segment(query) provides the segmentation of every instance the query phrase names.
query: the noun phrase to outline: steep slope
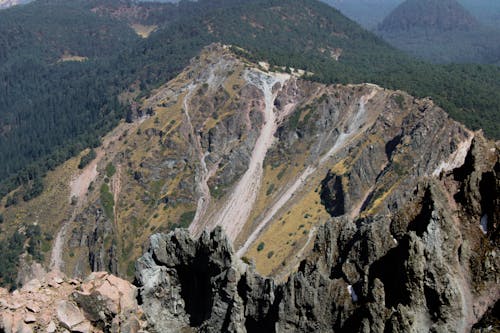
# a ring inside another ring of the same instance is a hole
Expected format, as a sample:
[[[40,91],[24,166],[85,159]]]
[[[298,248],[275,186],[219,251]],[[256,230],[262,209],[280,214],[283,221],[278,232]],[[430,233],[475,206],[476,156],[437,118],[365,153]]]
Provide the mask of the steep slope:
[[[38,227],[42,230],[40,237],[31,237],[19,277],[26,281],[41,268],[30,263],[45,251],[45,266],[63,270],[70,275],[83,277],[92,271],[107,270],[123,276],[135,276],[141,288],[139,297],[150,331],[175,332],[192,329],[204,332],[296,332],[311,331],[388,332],[469,331],[485,314],[484,323],[492,322],[488,311],[500,299],[498,247],[500,147],[456,122],[429,99],[416,99],[401,91],[391,91],[372,84],[348,85],[326,85],[303,80],[304,70],[283,68],[281,72],[266,70],[268,63],[254,64],[234,54],[243,50],[215,44],[204,49],[179,76],[155,90],[134,107],[134,119],[115,128],[95,150],[95,159],[79,170],[78,165],[87,150],[48,174],[47,190],[31,201],[2,209],[5,233]],[[50,259],[47,246],[47,242],[55,249]],[[162,233],[180,226],[190,229]],[[144,256],[134,265],[134,261],[146,249]]]
[[[405,0],[324,0],[322,1],[340,10],[344,15],[357,22],[369,30],[373,30],[399,5]],[[494,28],[500,26],[500,3],[494,0],[459,0],[457,1],[484,25]]]
[[[153,88],[165,83],[179,73],[203,47],[213,42],[235,45],[246,49],[246,58],[268,61],[271,66],[300,68],[312,73],[307,79],[329,83],[352,83],[373,82],[392,89],[402,89],[420,97],[431,96],[453,116],[473,129],[483,128],[489,137],[499,137],[500,69],[474,66],[437,66],[415,61],[389,46],[379,38],[366,31],[334,9],[315,0],[255,0],[249,1],[217,0],[184,1],[176,4],[142,3],[126,0],[53,0],[35,2],[0,12],[0,116],[0,197],[17,189],[10,202],[29,200],[42,192],[44,174],[85,148],[98,146],[98,138],[118,124],[119,119],[132,116],[131,102],[137,102]]]
[[[34,222],[43,230],[41,252],[45,251],[46,264],[63,270],[70,275],[84,276],[91,270],[106,270],[128,276],[133,275],[133,264],[150,232],[167,230],[178,226],[189,227],[194,237],[219,225],[227,231],[240,255],[255,259],[258,270],[264,274],[285,275],[312,243],[317,228],[331,216],[348,215],[354,218],[388,211],[384,200],[400,196],[402,183],[410,188],[424,175],[436,175],[461,163],[473,137],[472,133],[452,121],[429,100],[417,100],[401,92],[389,91],[374,85],[327,86],[297,79],[298,71],[293,74],[268,72],[236,56],[226,47],[214,44],[192,61],[190,66],[174,80],[156,90],[136,107],[134,123],[123,123],[107,136],[96,150],[96,159],[81,170],[77,168],[81,157],[74,158],[47,175],[47,191],[35,199],[2,209],[5,233],[10,233]],[[49,256],[47,242],[56,250]],[[353,193],[341,194],[351,188]]]
[[[254,268],[236,257],[230,242],[219,228],[193,241],[186,230],[152,235],[147,253],[137,261],[137,272],[143,309],[150,329],[165,332],[176,332],[189,328],[202,332],[311,332],[481,332],[498,330],[498,302],[500,298],[498,248],[498,233],[500,170],[499,147],[477,135],[471,144],[458,149],[453,158],[439,167],[440,176],[423,177],[415,186],[401,182],[397,185],[400,195],[382,200],[390,212],[383,210],[353,220],[348,214],[337,214],[318,230],[313,250],[284,284],[255,274]],[[345,188],[336,195],[347,195],[356,189]]]
[[[495,64],[500,57],[500,40],[497,29],[484,27],[456,0],[437,1],[433,0],[407,0],[400,5],[387,16],[377,28],[378,33],[386,40],[396,47],[413,55],[435,62],[470,62]]]
[[[368,30],[372,30],[395,8],[403,1],[401,0],[336,0],[324,0],[322,1],[340,10],[344,15],[357,22]]]

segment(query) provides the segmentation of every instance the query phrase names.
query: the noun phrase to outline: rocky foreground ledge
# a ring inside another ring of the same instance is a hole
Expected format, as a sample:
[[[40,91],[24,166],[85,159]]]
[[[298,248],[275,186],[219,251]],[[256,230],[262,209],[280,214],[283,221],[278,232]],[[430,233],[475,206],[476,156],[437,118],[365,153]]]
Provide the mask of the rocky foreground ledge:
[[[137,303],[137,288],[128,282],[105,272],[92,273],[88,278],[83,281],[76,279],[69,279],[59,272],[51,272],[41,279],[31,280],[20,289],[10,293],[5,289],[0,288],[0,332],[13,333],[21,333],[44,332],[50,333],[59,332],[117,332],[130,333],[141,332],[146,323],[142,320],[143,316],[141,309]]]

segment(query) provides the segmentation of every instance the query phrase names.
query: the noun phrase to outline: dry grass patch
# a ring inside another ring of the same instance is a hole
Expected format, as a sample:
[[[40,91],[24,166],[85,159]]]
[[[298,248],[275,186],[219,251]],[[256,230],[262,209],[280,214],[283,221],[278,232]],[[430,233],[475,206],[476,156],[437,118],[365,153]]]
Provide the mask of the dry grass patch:
[[[81,56],[68,54],[65,54],[61,56],[61,58],[57,61],[60,62],[83,62],[88,60],[88,57]]]
[[[143,38],[148,38],[150,34],[158,28],[158,26],[156,25],[148,25],[136,24],[132,24],[131,27],[135,32],[138,35]]]
[[[293,261],[294,257],[306,243],[309,237],[309,233],[313,227],[323,223],[330,217],[321,204],[321,200],[318,192],[313,189],[305,195],[287,211],[283,212],[281,216],[274,220],[258,239],[254,243],[245,255],[246,257],[254,259],[256,266],[258,272],[264,275],[272,275],[278,272]]]

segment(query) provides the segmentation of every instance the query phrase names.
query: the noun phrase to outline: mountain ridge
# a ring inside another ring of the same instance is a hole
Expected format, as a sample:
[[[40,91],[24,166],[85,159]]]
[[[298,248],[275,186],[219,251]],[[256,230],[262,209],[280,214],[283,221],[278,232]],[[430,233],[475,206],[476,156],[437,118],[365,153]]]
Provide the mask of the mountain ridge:
[[[387,16],[379,26],[378,30],[388,32],[399,31],[403,31],[421,28],[441,32],[461,30],[468,31],[479,26],[477,21],[457,0],[407,0],[402,3]]]
[[[31,280],[30,263],[47,246],[60,239],[59,258],[53,266],[45,255],[44,267],[66,271],[69,275],[84,278],[91,271],[106,270],[138,281],[140,302],[148,331],[177,332],[181,329],[211,332],[230,331],[302,332],[315,329],[360,332],[370,327],[380,332],[397,332],[439,330],[468,331],[499,298],[497,261],[495,251],[498,240],[499,197],[500,175],[499,145],[455,122],[429,99],[417,99],[401,91],[391,91],[372,84],[350,85],[325,85],[300,79],[301,70],[283,68],[281,73],[265,70],[266,64],[253,64],[228,46],[214,44],[204,49],[178,76],[142,99],[130,123],[122,122],[96,149],[94,160],[81,169],[77,168],[87,150],[48,174],[46,191],[31,201],[1,210],[11,229],[29,228],[32,220],[41,230],[31,231],[30,248],[22,263],[24,281]],[[78,313],[92,309],[73,299]],[[109,322],[112,316],[90,320],[98,325]],[[252,211],[241,210],[240,196]],[[218,215],[230,207],[227,219]]]
[[[6,33],[0,41],[0,59],[4,60],[0,69],[0,80],[10,83],[3,87],[0,132],[1,169],[0,195],[4,196],[20,186],[22,191],[10,201],[29,200],[40,192],[44,174],[86,147],[96,147],[99,138],[117,124],[120,118],[128,118],[132,113],[133,100],[175,76],[202,47],[213,42],[235,45],[246,50],[246,56],[254,61],[268,61],[271,66],[300,68],[312,73],[309,79],[326,83],[352,83],[373,82],[388,88],[406,90],[419,97],[431,96],[452,115],[474,129],[483,128],[488,136],[497,137],[499,132],[497,117],[499,86],[498,69],[466,66],[436,66],[413,60],[393,48],[325,4],[310,0],[264,1],[244,1],[206,0],[195,2],[182,2],[177,5],[152,3],[134,3],[127,1],[39,1],[1,13],[0,26]],[[22,103],[26,99],[31,100],[33,105]],[[75,86],[83,93],[75,93]]]

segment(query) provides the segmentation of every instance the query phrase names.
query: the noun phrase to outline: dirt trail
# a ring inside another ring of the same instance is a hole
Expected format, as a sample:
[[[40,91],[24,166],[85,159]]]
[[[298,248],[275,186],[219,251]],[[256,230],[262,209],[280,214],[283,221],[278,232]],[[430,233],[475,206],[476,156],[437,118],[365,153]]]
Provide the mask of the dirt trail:
[[[295,182],[286,190],[272,206],[262,220],[256,224],[258,225],[249,236],[246,241],[237,253],[241,258],[248,250],[250,246],[254,243],[261,233],[282,207],[286,205],[299,189],[303,187],[310,175],[311,175],[321,166],[332,157],[344,146],[345,142],[352,138],[358,131],[360,126],[362,126],[366,115],[366,103],[375,96],[377,90],[373,89],[370,94],[361,97],[359,107],[354,117],[349,123],[348,129],[345,133],[341,133],[333,146],[320,160],[317,166],[308,166]]]
[[[96,151],[96,158],[89,163],[82,171],[79,175],[71,180],[70,185],[70,195],[69,200],[71,201],[73,197],[80,199],[84,197],[87,194],[90,183],[95,180],[98,174],[97,169],[98,162],[104,157],[104,152],[100,147],[94,151]]]
[[[74,177],[69,184],[70,188],[70,193],[69,200],[71,203],[74,197],[77,201],[70,219],[64,222],[61,228],[58,232],[55,239],[51,253],[50,268],[52,270],[62,271],[64,263],[63,260],[63,250],[67,232],[70,225],[74,220],[78,212],[81,208],[87,194],[90,183],[96,179],[98,175],[97,166],[100,161],[104,156],[104,150],[99,147],[96,151],[96,158],[89,163],[81,172],[78,176]]]
[[[119,163],[116,167],[116,171],[111,181],[113,196],[114,204],[113,209],[113,213],[115,226],[118,226],[117,208],[118,204],[119,197],[121,190],[121,166]]]
[[[200,163],[201,168],[196,176],[196,180],[200,194],[194,219],[190,225],[189,230],[192,235],[198,235],[202,231],[200,227],[202,225],[201,218],[204,217],[211,201],[210,190],[208,185],[208,181],[215,172],[215,170],[208,170],[205,158],[206,159],[208,153],[204,153],[201,146],[200,137],[197,135],[191,120],[190,114],[189,101],[193,92],[196,87],[195,83],[188,86],[188,91],[184,97],[183,108],[190,131],[190,135],[193,139]]]
[[[263,91],[265,104],[264,113],[264,122],[252,153],[248,168],[232,192],[228,200],[213,220],[212,227],[219,225],[223,227],[232,242],[236,239],[249,217],[256,201],[260,189],[263,173],[263,162],[268,150],[274,142],[274,134],[277,129],[277,117],[274,111],[274,101],[277,95],[277,91],[273,93],[273,87],[279,82],[282,86],[291,77],[286,74],[274,74],[270,75],[262,72],[252,71],[246,73],[246,80]]]
[[[82,209],[87,199],[88,190],[91,182],[95,181],[98,175],[97,166],[106,155],[106,151],[109,147],[111,142],[116,141],[124,132],[141,124],[145,118],[141,118],[132,124],[121,124],[114,130],[112,134],[105,138],[101,146],[95,149],[96,153],[96,158],[89,163],[80,173],[71,180],[69,185],[70,189],[69,201],[71,202],[75,196],[77,201],[73,209],[70,219],[64,222],[61,228],[56,235],[51,254],[50,265],[50,269],[54,270],[63,271],[64,264],[63,257],[63,251],[67,233],[71,224],[75,219],[77,215]],[[120,180],[118,179],[118,184],[113,183],[115,202],[117,201],[117,194],[120,190]],[[117,173],[119,174],[120,170],[118,166]]]
[[[57,271],[63,271],[63,261],[62,256],[67,230],[70,224],[70,221],[74,221],[75,214],[74,212],[70,220],[63,223],[63,225],[57,234],[54,243],[51,254],[50,264],[49,266],[50,270]]]

